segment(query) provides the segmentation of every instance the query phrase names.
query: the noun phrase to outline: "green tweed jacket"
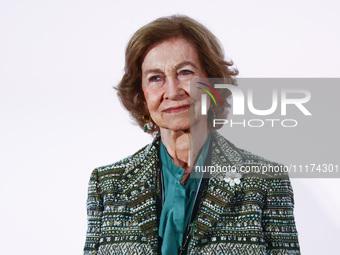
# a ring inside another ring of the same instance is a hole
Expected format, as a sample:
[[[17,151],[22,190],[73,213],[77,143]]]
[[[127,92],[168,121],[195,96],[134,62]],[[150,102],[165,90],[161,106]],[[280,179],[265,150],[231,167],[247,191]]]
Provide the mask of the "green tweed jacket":
[[[300,254],[298,239],[293,213],[294,203],[292,187],[288,176],[276,176],[272,174],[243,174],[240,184],[232,186],[223,176],[222,172],[214,172],[209,175],[204,189],[199,198],[199,205],[192,223],[190,239],[185,253],[192,255],[223,254]],[[159,182],[160,164],[159,153],[160,137],[156,137],[152,143],[130,156],[116,163],[94,169],[89,182],[87,206],[88,226],[84,251],[84,255],[95,255],[160,254],[161,241],[158,235],[158,227],[161,209],[161,194],[159,194]],[[279,164],[264,159],[236,147],[215,131],[212,131],[211,155],[211,166],[221,167],[226,166],[274,166]]]

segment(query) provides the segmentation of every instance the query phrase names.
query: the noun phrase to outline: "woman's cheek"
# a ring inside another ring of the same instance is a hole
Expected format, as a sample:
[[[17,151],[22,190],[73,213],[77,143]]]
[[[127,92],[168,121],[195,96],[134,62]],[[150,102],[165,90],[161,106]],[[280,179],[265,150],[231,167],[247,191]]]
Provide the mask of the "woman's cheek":
[[[159,103],[159,101],[157,97],[155,96],[157,95],[152,95],[151,93],[146,95],[145,96],[149,110],[150,111],[156,111],[158,107]]]

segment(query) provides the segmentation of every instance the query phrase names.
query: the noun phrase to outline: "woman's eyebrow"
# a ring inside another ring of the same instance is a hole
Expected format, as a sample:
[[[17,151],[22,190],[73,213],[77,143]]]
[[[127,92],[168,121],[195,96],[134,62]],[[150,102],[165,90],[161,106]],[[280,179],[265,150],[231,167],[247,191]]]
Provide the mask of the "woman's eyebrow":
[[[185,66],[190,65],[196,69],[198,69],[198,66],[194,63],[190,61],[184,61],[180,63],[175,66],[174,70],[177,70]],[[151,69],[147,70],[144,72],[143,73],[144,76],[146,76],[150,73],[163,73],[163,71],[157,68],[155,69]]]
[[[190,65],[196,69],[198,69],[198,66],[194,63],[190,61],[184,61],[180,63],[175,66],[176,71],[177,70],[185,66]]]
[[[163,72],[159,69],[151,69],[147,70],[144,72],[143,73],[144,76],[146,76],[150,73],[161,73]]]

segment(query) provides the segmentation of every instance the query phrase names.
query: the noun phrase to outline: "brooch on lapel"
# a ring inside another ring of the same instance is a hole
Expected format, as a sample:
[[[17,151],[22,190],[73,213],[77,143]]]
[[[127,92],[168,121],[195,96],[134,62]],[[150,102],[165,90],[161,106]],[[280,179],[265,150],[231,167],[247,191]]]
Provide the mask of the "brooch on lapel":
[[[236,186],[235,185],[235,184],[238,185],[242,182],[240,180],[242,176],[242,174],[241,173],[233,172],[229,172],[224,176],[223,180],[227,182],[232,187]]]
[[[241,184],[242,173],[240,173],[235,171],[231,171],[229,172],[221,172],[217,174],[217,178],[222,181],[224,181],[229,184],[229,185],[232,189],[235,185],[237,185]]]

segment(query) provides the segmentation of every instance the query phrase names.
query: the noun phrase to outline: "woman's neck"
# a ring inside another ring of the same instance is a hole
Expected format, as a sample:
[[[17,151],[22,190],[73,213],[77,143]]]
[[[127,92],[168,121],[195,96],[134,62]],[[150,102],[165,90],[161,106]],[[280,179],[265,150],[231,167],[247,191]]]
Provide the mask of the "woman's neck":
[[[168,153],[173,160],[174,164],[184,169],[185,171],[182,181],[186,181],[198,157],[199,153],[205,142],[207,138],[208,134],[208,130],[200,130],[204,132],[190,132],[190,130],[185,130],[175,131],[167,129],[161,129],[161,137],[162,141],[166,148]]]

